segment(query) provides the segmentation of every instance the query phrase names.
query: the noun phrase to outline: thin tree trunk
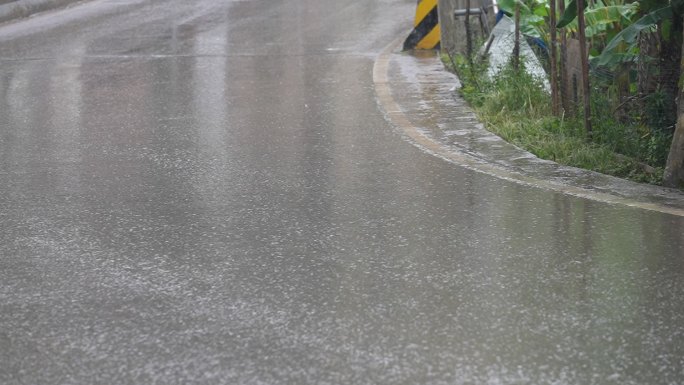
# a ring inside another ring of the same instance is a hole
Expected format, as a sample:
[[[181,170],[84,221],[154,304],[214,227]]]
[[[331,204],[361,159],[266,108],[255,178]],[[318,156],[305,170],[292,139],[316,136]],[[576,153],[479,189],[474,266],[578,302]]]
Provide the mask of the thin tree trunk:
[[[663,179],[663,185],[672,187],[684,188],[684,92],[680,88],[678,93],[677,114],[677,121],[673,139],[667,161]],[[684,61],[680,61],[680,82],[684,81]],[[683,38],[682,49],[680,52],[684,51],[684,40]],[[679,33],[684,35],[684,32]]]
[[[588,139],[591,139],[593,134],[591,119],[590,90],[589,79],[588,56],[586,44],[584,9],[584,0],[577,0],[576,4],[578,10],[577,14],[578,22],[578,36],[580,48],[580,56],[582,71],[582,81],[584,109],[584,121],[585,129]]]
[[[560,99],[561,107],[564,113],[571,112],[569,100],[567,95],[569,87],[567,71],[567,37],[565,28],[561,28],[560,31]],[[559,11],[561,15],[565,12],[565,0],[558,0]]]
[[[684,95],[680,90],[678,102],[678,118],[672,143],[670,149],[663,177],[663,183],[665,186],[679,188],[684,188]]]
[[[471,65],[472,63],[473,50],[472,43],[472,38],[470,20],[470,12],[471,0],[466,0],[465,7],[465,23],[466,41],[466,45],[467,59]]]
[[[513,57],[512,56],[513,63],[513,67],[517,70],[519,69],[520,57],[520,5],[516,1],[515,16],[515,21],[514,19],[515,25],[514,40]]]
[[[639,43],[639,58],[637,62],[637,90],[641,107],[645,108],[644,97],[653,93],[657,89],[657,85],[655,73],[656,67],[653,62],[658,54],[658,40],[656,32],[642,31],[639,36],[638,45]]]
[[[680,76],[680,61],[682,54],[682,39],[683,27],[682,20],[678,17],[674,17],[672,21],[672,26],[669,35],[669,39],[661,34],[659,62],[660,69],[659,73],[658,84],[665,95],[664,99],[666,103],[664,112],[665,116],[664,120],[673,124],[677,119],[677,106],[675,99],[678,93],[678,83]]]
[[[556,28],[556,0],[550,0],[550,74],[550,82],[552,98],[552,112],[555,116],[559,116],[559,96],[557,66],[557,51]]]
[[[615,118],[620,122],[626,123],[630,117],[628,115],[629,103],[626,103],[631,99],[630,82],[630,75],[631,65],[628,63],[620,64],[616,70],[614,83],[616,87],[618,100],[618,105],[625,107],[617,108],[615,112]]]

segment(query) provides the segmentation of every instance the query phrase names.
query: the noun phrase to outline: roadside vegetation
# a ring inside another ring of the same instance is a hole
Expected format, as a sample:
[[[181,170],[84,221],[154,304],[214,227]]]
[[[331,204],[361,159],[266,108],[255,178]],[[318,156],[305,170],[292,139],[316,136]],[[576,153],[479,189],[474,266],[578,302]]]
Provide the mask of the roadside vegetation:
[[[684,103],[680,88],[683,27],[678,3],[684,0],[644,0],[633,2],[621,0],[596,0],[584,5],[581,0],[572,0],[566,7],[562,0],[507,0],[498,2],[504,11],[515,16],[520,37],[537,40],[543,48],[538,55],[546,68],[551,94],[543,87],[543,79],[537,79],[526,72],[524,60],[514,55],[510,64],[491,80],[487,75],[487,59],[473,53],[451,56],[444,54],[443,61],[447,67],[457,73],[463,85],[460,91],[490,131],[542,158],[636,181],[682,188],[684,184],[683,146],[684,128],[678,129],[678,103]],[[570,79],[566,45],[570,39],[588,42],[581,76],[587,79]],[[679,117],[679,125],[684,126],[684,117]],[[553,6],[560,18],[550,12]],[[567,92],[574,87],[575,95]]]
[[[663,135],[654,140],[645,128],[637,124],[622,124],[610,115],[596,116],[609,107],[609,102],[596,91],[592,101],[594,114],[594,140],[587,141],[581,115],[554,116],[549,95],[540,79],[536,79],[524,70],[524,65],[516,71],[512,66],[504,69],[495,79],[489,79],[484,75],[487,71],[474,69],[462,58],[456,58],[454,70],[451,60],[445,57],[444,64],[458,74],[463,85],[460,92],[489,130],[506,140],[544,159],[552,160],[561,164],[587,169],[644,183],[661,184],[665,159],[671,136]]]

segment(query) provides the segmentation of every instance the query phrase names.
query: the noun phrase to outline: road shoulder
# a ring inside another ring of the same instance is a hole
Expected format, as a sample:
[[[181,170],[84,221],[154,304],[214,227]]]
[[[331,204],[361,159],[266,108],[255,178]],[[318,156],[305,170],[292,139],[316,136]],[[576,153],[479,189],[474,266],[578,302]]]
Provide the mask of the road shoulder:
[[[456,91],[460,84],[458,78],[444,69],[437,55],[433,53],[415,55],[399,52],[402,39],[396,39],[379,54],[374,64],[373,77],[378,103],[388,121],[408,140],[424,150],[451,162],[470,169],[514,182],[612,204],[618,204],[680,216],[684,216],[684,194],[676,190],[633,182],[591,171],[560,165],[554,162],[543,160],[507,142],[486,130]]]

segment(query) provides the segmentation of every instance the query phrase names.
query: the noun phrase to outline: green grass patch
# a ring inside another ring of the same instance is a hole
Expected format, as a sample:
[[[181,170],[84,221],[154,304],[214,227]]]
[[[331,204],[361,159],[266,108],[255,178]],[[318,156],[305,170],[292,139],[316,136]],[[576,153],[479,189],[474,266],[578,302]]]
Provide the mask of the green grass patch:
[[[524,71],[506,68],[494,79],[486,79],[484,64],[471,65],[460,57],[452,59],[444,55],[442,59],[447,68],[457,73],[462,83],[461,94],[474,110],[487,129],[506,140],[542,158],[562,164],[591,170],[644,183],[660,184],[671,136],[650,130],[642,125],[620,123],[613,117],[609,102],[602,98],[601,93],[595,92],[596,96],[592,101],[594,112],[592,118],[594,127],[592,141],[587,140],[581,117],[572,116],[560,117],[553,116],[551,109],[551,97],[544,89],[542,82]]]

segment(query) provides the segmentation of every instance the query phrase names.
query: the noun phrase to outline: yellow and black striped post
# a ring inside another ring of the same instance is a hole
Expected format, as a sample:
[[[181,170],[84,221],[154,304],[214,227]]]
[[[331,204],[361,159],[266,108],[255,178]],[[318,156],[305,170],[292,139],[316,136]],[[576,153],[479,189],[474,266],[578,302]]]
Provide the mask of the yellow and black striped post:
[[[414,28],[405,41],[403,47],[404,50],[417,49],[439,49],[440,37],[440,29],[438,17],[438,11],[437,0],[418,0],[418,2],[414,24]]]

